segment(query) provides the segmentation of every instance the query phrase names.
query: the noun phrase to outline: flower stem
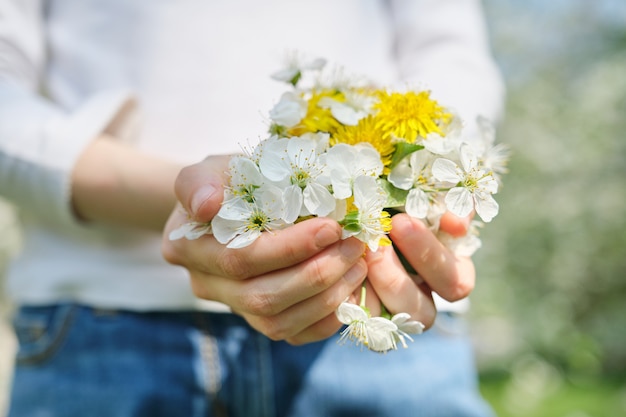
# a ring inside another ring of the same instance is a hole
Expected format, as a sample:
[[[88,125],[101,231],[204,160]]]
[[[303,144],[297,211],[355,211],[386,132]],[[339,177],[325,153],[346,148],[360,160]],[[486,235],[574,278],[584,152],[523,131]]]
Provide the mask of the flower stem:
[[[367,311],[366,308],[366,285],[364,280],[361,289],[360,303],[359,305],[360,307]]]

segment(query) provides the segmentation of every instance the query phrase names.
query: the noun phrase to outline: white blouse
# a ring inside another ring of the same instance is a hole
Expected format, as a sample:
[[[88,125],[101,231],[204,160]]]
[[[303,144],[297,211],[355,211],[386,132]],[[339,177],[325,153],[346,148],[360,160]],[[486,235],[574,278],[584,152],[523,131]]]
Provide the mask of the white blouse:
[[[268,112],[285,87],[268,76],[281,67],[286,50],[298,50],[310,57],[323,57],[382,84],[427,87],[441,103],[457,110],[470,126],[478,113],[496,119],[502,106],[503,89],[500,75],[490,54],[479,0],[276,0],[182,1],[160,0],[0,0],[0,195],[16,204],[23,218],[24,248],[9,270],[8,290],[17,303],[46,304],[69,300],[106,308],[122,308],[135,310],[217,308],[215,304],[198,301],[190,290],[185,269],[166,264],[160,254],[160,235],[78,223],[69,206],[70,172],[87,143],[105,131],[148,153],[186,163],[194,163],[206,155],[238,152],[241,145],[266,136]]]

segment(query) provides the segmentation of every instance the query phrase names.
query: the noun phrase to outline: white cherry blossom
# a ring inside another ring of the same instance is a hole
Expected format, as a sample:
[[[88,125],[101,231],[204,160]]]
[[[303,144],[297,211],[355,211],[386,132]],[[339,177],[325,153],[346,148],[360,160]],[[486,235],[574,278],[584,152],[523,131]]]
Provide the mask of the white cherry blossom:
[[[225,192],[224,204],[231,204],[237,199],[242,199],[248,202],[254,202],[257,191],[262,188],[266,181],[261,173],[257,164],[249,158],[241,156],[235,156],[229,162],[228,172],[230,176],[230,183]]]
[[[183,238],[183,237],[189,240],[195,240],[207,234],[211,234],[212,232],[211,223],[206,223],[191,221],[186,223],[171,231],[168,237],[170,241],[177,240]]]
[[[379,153],[374,147],[368,144],[364,143],[356,145],[349,145],[340,143],[330,148],[326,155],[326,163],[327,169],[325,173],[328,175],[332,186],[333,194],[337,199],[344,199],[352,196],[352,187],[356,177],[363,176],[379,177],[383,171],[383,164]]]
[[[341,332],[340,343],[350,340],[355,342],[357,346],[361,344],[367,346],[368,342],[366,328],[366,324],[369,319],[369,316],[365,310],[359,306],[348,302],[342,302],[336,311],[336,315],[339,321],[348,326]]]
[[[344,96],[345,100],[341,101],[328,97],[322,98],[317,104],[323,108],[329,108],[334,118],[344,125],[351,126],[356,126],[360,120],[372,113],[373,106],[377,100],[371,95],[350,91],[345,91]]]
[[[396,340],[394,335],[398,330],[397,325],[390,320],[382,317],[371,317],[369,313],[363,308],[357,305],[348,302],[344,302],[336,309],[336,315],[339,321],[347,326],[341,333],[339,342],[343,343],[347,340],[354,341],[357,346],[361,345],[365,346],[369,349],[378,352],[385,352],[397,348]]]
[[[294,137],[287,139],[280,139],[269,145],[259,162],[260,170],[269,180],[285,184],[283,195],[284,210],[283,219],[289,223],[295,222],[298,216],[312,214],[318,216],[325,216],[334,210],[336,202],[328,188],[327,178],[321,175],[325,167],[317,152],[318,144],[316,140],[304,137]]]
[[[349,212],[344,219],[339,223],[344,226],[343,233],[343,238],[347,238],[353,236],[365,243],[371,251],[375,252],[391,228],[391,220],[387,212],[384,211],[384,206],[386,202],[386,194],[378,184],[375,178],[370,176],[362,176],[355,179],[353,188],[354,204],[358,211],[354,212]]]
[[[296,53],[292,53],[287,58],[285,67],[271,74],[271,78],[278,81],[289,83],[295,86],[304,72],[308,70],[321,70],[325,66],[327,61],[323,58],[318,58],[308,61],[303,57]]]
[[[308,106],[306,101],[300,97],[297,93],[291,92],[286,92],[281,97],[279,101],[270,111],[269,115],[271,120],[277,124],[289,128],[296,126],[306,115]]]
[[[480,115],[477,119],[477,123],[480,135],[476,145],[481,156],[480,161],[482,165],[493,173],[495,179],[500,183],[501,181],[501,175],[508,172],[508,161],[510,158],[510,149],[507,145],[500,143],[495,145],[495,128],[492,122]]]
[[[405,338],[413,342],[413,340],[409,334],[421,334],[425,328],[424,324],[418,321],[411,320],[411,316],[407,313],[398,313],[391,318],[391,322],[395,324],[397,328],[392,334],[393,337],[396,343],[400,342],[404,348],[408,347]]]
[[[272,186],[266,186],[258,194],[254,202],[249,202],[243,199],[236,199],[232,204],[223,205],[211,224],[214,236],[220,243],[225,244],[230,248],[240,248],[248,246],[258,238],[263,231],[270,231],[285,227],[286,223],[282,220],[283,212],[282,193],[279,188]]]
[[[461,217],[467,217],[474,208],[483,221],[489,222],[497,215],[499,207],[492,195],[498,191],[498,184],[492,174],[483,170],[478,165],[478,158],[469,144],[463,144],[460,149],[461,167],[449,159],[439,158],[433,162],[432,171],[434,176],[441,181],[452,184],[452,188],[447,193],[445,199],[446,205],[451,212]]]
[[[419,150],[412,153],[401,161],[388,175],[388,181],[398,188],[409,191],[406,199],[405,210],[410,216],[417,218],[424,218],[428,215],[431,205],[431,199],[430,195],[434,192],[431,176],[431,166],[433,158],[431,153],[426,150]]]

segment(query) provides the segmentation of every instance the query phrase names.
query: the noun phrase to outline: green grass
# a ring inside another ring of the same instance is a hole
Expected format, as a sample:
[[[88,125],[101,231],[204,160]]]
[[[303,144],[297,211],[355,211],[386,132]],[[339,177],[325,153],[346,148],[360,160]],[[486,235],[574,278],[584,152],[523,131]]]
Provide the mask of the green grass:
[[[590,378],[574,380],[566,378],[557,378],[547,383],[540,378],[533,384],[530,380],[522,381],[518,378],[500,375],[482,375],[481,380],[481,392],[494,409],[498,417],[626,417],[626,378],[612,379]]]

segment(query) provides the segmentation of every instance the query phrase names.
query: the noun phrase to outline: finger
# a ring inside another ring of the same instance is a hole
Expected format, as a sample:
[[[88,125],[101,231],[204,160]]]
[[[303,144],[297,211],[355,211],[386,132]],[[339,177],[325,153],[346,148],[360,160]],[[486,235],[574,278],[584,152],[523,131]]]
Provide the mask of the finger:
[[[368,267],[368,285],[366,295],[366,305],[374,315],[380,315],[381,302],[392,315],[403,312],[408,313],[413,319],[421,322],[428,328],[433,324],[436,314],[436,309],[430,292],[427,288],[421,287],[414,280],[405,270],[400,260],[391,246],[381,247],[375,252],[368,252],[366,256]]]
[[[208,283],[212,296],[242,313],[266,317],[274,316],[304,301],[299,311],[305,310],[309,318],[303,317],[302,314],[292,313],[290,317],[294,321],[308,321],[307,325],[327,315],[329,306],[336,307],[364,279],[367,268],[362,258],[364,247],[362,243],[354,238],[336,244],[317,255],[293,267],[277,270],[265,275],[242,281],[221,277],[208,277]],[[339,281],[339,289],[351,288],[336,295],[327,289],[336,286]],[[342,245],[352,245],[348,254]],[[317,309],[321,311],[310,311]]]
[[[219,210],[223,197],[223,190],[224,186],[228,181],[226,173],[230,156],[212,156],[199,163],[183,168],[176,179],[175,186],[175,192],[178,199],[184,208],[194,220],[201,222],[207,222],[211,220]]]
[[[194,241],[189,241],[182,239],[171,242],[173,255],[171,262],[206,274],[239,279],[244,279],[264,274],[273,271],[293,266],[319,253],[326,248],[341,241],[341,228],[336,221],[326,218],[314,218],[271,233],[265,232],[252,244],[244,248],[230,249],[216,241],[211,235]],[[339,247],[351,257],[363,249],[350,239],[342,242]]]
[[[284,340],[293,345],[301,345],[327,339],[337,333],[343,325],[337,318],[337,317],[334,311],[328,315],[297,334]]]
[[[247,317],[252,326],[274,340],[287,340],[293,344],[302,344],[324,339],[330,336],[342,326],[335,317],[335,310],[355,289],[361,285],[367,274],[367,267],[362,257],[331,286],[313,296],[308,297],[273,316],[257,316]]]
[[[393,217],[392,229],[390,233],[391,239],[407,260],[432,289],[445,299],[449,301],[455,301],[466,297],[473,290],[475,282],[475,270],[471,258],[457,256],[442,244],[438,239],[427,227],[424,223],[405,214],[400,214]]]
[[[305,329],[299,333],[291,337],[285,339],[285,341],[293,345],[303,345],[307,343],[312,343],[327,339],[337,333],[338,333],[343,325],[337,318],[335,313],[336,307],[330,314]]]
[[[440,229],[453,236],[454,237],[461,237],[466,235],[471,221],[474,214],[464,217],[460,217],[450,212],[445,212],[440,220]]]

